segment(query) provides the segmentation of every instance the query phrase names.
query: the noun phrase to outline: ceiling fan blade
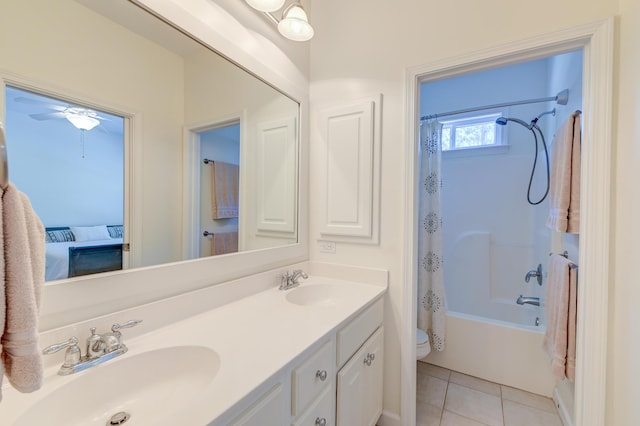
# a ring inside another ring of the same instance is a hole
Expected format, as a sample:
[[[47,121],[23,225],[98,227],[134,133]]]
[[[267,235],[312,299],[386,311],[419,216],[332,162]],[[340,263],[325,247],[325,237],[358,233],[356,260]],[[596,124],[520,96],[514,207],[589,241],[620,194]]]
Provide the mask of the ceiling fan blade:
[[[110,121],[112,120],[109,118],[96,115],[94,116],[91,117],[101,120]]]
[[[56,119],[65,118],[66,114],[62,112],[50,112],[52,113],[48,113],[30,114],[29,116],[34,119],[40,121],[45,120]]]
[[[28,104],[38,105],[44,107],[52,109],[59,111],[63,111],[67,109],[67,107],[66,106],[58,105],[51,104],[43,101],[22,97],[16,97],[15,100],[17,102]]]

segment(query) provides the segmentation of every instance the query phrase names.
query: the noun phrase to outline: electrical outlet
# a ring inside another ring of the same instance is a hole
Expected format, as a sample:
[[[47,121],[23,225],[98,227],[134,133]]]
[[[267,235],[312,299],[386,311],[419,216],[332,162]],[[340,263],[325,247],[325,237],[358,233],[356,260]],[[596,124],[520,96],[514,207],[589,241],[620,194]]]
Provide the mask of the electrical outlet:
[[[320,248],[320,252],[327,253],[335,253],[336,251],[336,246],[334,241],[319,240],[318,242]]]

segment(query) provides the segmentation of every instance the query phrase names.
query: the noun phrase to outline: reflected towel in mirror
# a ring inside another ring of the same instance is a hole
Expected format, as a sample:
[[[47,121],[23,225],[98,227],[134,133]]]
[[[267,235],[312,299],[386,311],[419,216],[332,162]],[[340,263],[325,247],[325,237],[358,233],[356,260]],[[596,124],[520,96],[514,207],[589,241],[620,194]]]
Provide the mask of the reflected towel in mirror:
[[[212,218],[217,219],[238,217],[238,200],[239,178],[239,166],[233,164],[217,161],[213,161],[212,180]]]

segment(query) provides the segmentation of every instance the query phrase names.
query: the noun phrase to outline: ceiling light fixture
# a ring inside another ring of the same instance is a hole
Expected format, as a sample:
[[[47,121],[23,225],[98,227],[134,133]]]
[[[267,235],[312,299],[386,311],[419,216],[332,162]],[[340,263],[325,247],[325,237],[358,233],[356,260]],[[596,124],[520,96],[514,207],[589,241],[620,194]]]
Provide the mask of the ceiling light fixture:
[[[273,12],[281,9],[284,4],[285,0],[245,0],[249,5],[255,9],[264,12]]]
[[[99,120],[93,117],[86,113],[67,113],[65,116],[66,119],[77,128],[83,130],[90,130],[97,126],[100,122]]]
[[[299,1],[295,1],[286,7],[283,11],[281,20],[278,20],[271,12],[278,10],[282,7],[285,1],[275,0],[245,0],[249,5],[255,9],[263,12],[277,27],[281,35],[290,40],[297,41],[309,41],[314,35],[314,31],[311,25],[309,24],[307,15]],[[279,7],[268,11],[267,8],[275,7],[279,3]]]

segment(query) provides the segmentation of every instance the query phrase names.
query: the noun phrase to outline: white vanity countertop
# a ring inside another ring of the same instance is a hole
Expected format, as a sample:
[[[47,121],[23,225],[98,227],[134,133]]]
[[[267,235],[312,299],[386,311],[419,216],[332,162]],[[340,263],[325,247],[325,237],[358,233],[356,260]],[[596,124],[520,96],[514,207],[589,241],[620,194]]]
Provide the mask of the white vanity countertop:
[[[127,330],[123,330],[124,340],[129,349],[126,354],[80,373],[64,377],[57,375],[58,366],[46,368],[44,388],[34,394],[20,394],[3,385],[4,398],[0,412],[0,424],[13,424],[32,405],[80,375],[89,374],[103,366],[109,365],[145,352],[168,347],[185,346],[201,346],[209,348],[216,352],[220,360],[219,370],[210,384],[205,387],[200,394],[179,412],[166,413],[166,424],[204,425],[219,417],[270,378],[276,375],[316,342],[335,330],[383,295],[387,287],[313,276],[303,281],[297,289],[281,291],[274,287],[136,337],[127,339]],[[297,290],[317,285],[327,283],[340,289],[340,297],[328,297],[326,303],[304,306],[289,302],[286,297]],[[180,368],[180,359],[175,359],[176,368]],[[64,358],[60,352],[59,361]]]

